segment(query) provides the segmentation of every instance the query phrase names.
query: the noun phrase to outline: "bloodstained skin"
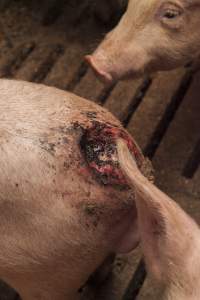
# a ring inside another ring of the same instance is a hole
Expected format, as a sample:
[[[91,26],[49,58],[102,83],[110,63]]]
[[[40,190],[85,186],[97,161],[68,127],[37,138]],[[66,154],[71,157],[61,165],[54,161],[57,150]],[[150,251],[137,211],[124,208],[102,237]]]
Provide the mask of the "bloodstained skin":
[[[127,188],[128,186],[125,178],[119,166],[117,153],[116,146],[116,139],[121,138],[126,142],[129,149],[136,161],[139,167],[141,167],[143,159],[141,154],[138,148],[130,136],[126,132],[119,128],[106,123],[101,123],[93,120],[92,127],[85,129],[80,142],[81,150],[84,155],[88,165],[90,169],[100,183],[106,185],[116,185],[122,188]]]

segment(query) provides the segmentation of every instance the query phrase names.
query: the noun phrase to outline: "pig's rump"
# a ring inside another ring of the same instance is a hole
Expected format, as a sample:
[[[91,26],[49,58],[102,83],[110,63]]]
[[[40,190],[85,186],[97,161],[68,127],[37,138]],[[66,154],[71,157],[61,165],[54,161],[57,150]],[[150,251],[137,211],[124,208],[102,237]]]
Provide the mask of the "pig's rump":
[[[16,271],[21,268],[25,272],[30,269],[37,272],[39,265],[46,271],[53,268],[57,271],[60,267],[63,272],[77,265],[79,275],[84,282],[85,270],[92,272],[110,252],[127,251],[134,247],[135,243],[134,230],[136,215],[134,197],[118,167],[115,139],[120,136],[126,141],[141,168],[145,165],[145,161],[136,144],[113,116],[103,108],[69,93],[52,88],[23,82],[0,80],[0,170],[0,242],[1,246],[0,261],[0,277],[3,273],[12,282],[13,267]],[[132,244],[126,240],[126,233],[133,231]],[[92,264],[95,259],[97,263]]]

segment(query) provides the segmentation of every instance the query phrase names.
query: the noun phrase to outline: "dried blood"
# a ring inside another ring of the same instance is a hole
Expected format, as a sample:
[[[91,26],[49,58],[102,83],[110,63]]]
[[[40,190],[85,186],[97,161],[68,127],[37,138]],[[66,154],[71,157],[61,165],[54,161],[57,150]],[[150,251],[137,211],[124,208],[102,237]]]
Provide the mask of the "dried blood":
[[[126,142],[129,149],[133,155],[139,167],[141,166],[142,162],[142,156],[138,148],[130,136],[126,132],[119,128],[111,125],[95,121],[90,128],[87,128],[84,132],[80,142],[81,150],[84,155],[88,165],[90,169],[93,173],[99,182],[105,185],[117,185],[121,187],[127,186],[126,180],[119,166],[116,145],[116,140],[121,137]]]

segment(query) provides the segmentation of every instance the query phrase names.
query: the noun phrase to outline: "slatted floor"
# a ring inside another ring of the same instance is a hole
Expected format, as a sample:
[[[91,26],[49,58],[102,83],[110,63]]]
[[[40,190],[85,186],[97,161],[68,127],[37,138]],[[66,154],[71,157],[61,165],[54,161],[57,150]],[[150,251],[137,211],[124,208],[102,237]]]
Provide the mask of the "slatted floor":
[[[165,73],[159,73],[151,78],[145,78],[119,83],[111,88],[105,88],[82,61],[83,55],[91,52],[101,40],[110,25],[101,23],[92,12],[91,3],[87,1],[70,0],[32,1],[6,0],[7,7],[0,14],[0,77],[16,78],[45,84],[68,90],[105,106],[122,121],[129,131],[136,139],[146,155],[152,160],[156,171],[156,181],[159,186],[176,200],[200,222],[200,102],[200,72],[193,73],[188,69],[178,69],[174,71]],[[130,254],[118,257],[115,263],[113,274],[109,281],[99,290],[91,289],[83,296],[83,300],[134,300],[157,299],[155,289],[150,280],[146,279],[139,249]],[[19,299],[15,292],[9,289],[2,283],[0,287],[0,300],[15,300]]]

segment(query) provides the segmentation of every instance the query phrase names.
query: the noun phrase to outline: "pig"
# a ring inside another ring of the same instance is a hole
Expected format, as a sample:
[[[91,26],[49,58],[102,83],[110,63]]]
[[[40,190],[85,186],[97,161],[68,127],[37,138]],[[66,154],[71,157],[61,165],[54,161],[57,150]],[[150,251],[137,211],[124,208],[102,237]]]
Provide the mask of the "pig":
[[[88,279],[109,256],[114,253],[126,253],[137,246],[139,239],[137,228],[137,216],[134,198],[134,194],[128,185],[124,176],[119,167],[117,159],[116,139],[120,137],[125,141],[136,159],[139,168],[144,169],[146,162],[138,146],[115,117],[103,108],[91,102],[70,93],[46,86],[20,81],[1,79],[0,84],[0,225],[0,278],[16,289],[24,300],[74,300],[79,299],[79,289],[84,286]]]
[[[198,300],[200,297],[200,229],[195,221],[180,208],[176,202],[171,199],[143,176],[136,165],[135,160],[124,142],[120,138],[117,143],[118,149],[119,162],[124,173],[130,185],[135,192],[135,196],[138,218],[138,228],[141,242],[141,246],[148,272],[152,277],[159,288],[162,292],[162,299],[169,300]]]
[[[129,0],[128,7],[125,13],[116,27],[110,32],[106,36],[102,42],[92,55],[88,55],[85,59],[91,66],[99,78],[105,83],[109,85],[121,79],[141,76],[145,73],[150,73],[163,70],[169,70],[184,65],[193,60],[198,60],[200,43],[200,0],[174,0],[170,1],[166,0]]]

